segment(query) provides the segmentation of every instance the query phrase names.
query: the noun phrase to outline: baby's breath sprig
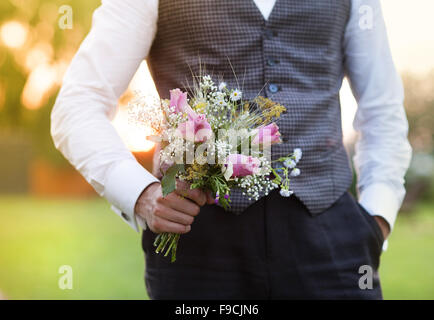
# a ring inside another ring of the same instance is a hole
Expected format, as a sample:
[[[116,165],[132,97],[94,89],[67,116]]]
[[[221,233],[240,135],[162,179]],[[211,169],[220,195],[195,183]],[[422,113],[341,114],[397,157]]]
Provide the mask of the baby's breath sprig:
[[[291,155],[277,159],[275,162],[283,164],[282,166],[271,169],[273,173],[275,178],[274,178],[273,182],[280,187],[280,192],[281,196],[286,197],[292,196],[293,192],[290,188],[290,177],[294,177],[299,176],[301,172],[299,168],[295,168],[302,156],[302,152],[300,148],[296,148]]]

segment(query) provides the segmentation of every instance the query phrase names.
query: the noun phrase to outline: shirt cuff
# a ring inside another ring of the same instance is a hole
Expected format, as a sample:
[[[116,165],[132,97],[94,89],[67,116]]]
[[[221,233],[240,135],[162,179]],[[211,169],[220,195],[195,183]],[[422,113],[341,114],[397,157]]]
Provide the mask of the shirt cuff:
[[[130,159],[121,162],[109,171],[106,181],[104,196],[112,205],[112,210],[116,213],[128,224],[135,230],[139,232],[139,227],[146,227],[143,221],[137,221],[134,210],[137,200],[145,188],[149,185],[155,182],[160,182],[134,159]]]
[[[366,210],[371,216],[380,216],[385,219],[388,224],[390,228],[390,232],[392,232],[402,201],[396,194],[388,185],[381,183],[375,183],[363,189],[360,194],[359,202]],[[386,251],[388,247],[388,240],[386,239],[383,244],[383,251]]]
[[[359,199],[360,204],[367,210],[370,215],[375,216],[381,216],[388,222],[391,232],[393,228],[402,201],[392,188],[385,184],[381,183],[376,183],[366,187],[361,191]]]

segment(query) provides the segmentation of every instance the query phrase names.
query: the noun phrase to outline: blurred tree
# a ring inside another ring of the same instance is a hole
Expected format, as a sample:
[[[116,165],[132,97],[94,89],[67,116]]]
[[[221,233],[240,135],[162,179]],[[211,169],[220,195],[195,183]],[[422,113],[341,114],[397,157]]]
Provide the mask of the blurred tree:
[[[2,134],[1,139],[10,140],[4,132],[26,132],[32,143],[35,154],[58,164],[65,164],[64,160],[53,147],[49,131],[49,115],[66,69],[76,50],[90,28],[93,10],[100,4],[100,0],[2,0],[0,4],[0,127]],[[68,5],[72,8],[73,16],[73,29],[60,29],[58,22],[62,15],[58,9],[63,5]]]
[[[409,139],[413,149],[413,158],[408,172],[406,177],[407,191],[406,199],[404,209],[410,212],[414,204],[420,200],[433,201],[434,197],[434,70],[426,75],[423,76],[407,73],[403,75],[403,80],[405,91],[405,103],[409,124]]]
[[[434,131],[434,70],[432,72],[424,76],[419,76],[408,73],[403,74],[403,82],[405,90],[405,104],[410,127],[409,134],[409,138],[412,146],[415,152],[433,153]]]

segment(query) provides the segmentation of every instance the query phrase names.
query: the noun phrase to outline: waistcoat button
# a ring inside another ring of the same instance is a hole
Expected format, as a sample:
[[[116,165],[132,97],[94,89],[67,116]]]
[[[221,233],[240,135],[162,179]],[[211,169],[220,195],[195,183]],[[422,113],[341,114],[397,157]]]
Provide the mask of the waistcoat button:
[[[267,61],[267,65],[269,66],[273,66],[279,63],[279,61],[274,59],[268,59]]]
[[[272,83],[268,85],[270,86],[268,87],[270,92],[273,93],[275,93],[279,91],[279,87],[275,84]]]
[[[269,40],[273,38],[276,34],[273,30],[269,29],[265,29],[264,31],[264,35],[268,40],[269,38]]]

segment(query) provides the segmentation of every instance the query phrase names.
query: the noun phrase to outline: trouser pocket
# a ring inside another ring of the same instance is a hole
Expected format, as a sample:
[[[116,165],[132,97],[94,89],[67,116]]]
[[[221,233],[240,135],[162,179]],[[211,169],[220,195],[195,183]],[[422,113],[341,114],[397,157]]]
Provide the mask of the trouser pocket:
[[[381,229],[378,223],[374,217],[359,203],[358,202],[358,207],[359,207],[362,214],[366,220],[369,224],[373,235],[377,242],[379,250],[379,254],[381,254],[384,241],[384,237]]]

